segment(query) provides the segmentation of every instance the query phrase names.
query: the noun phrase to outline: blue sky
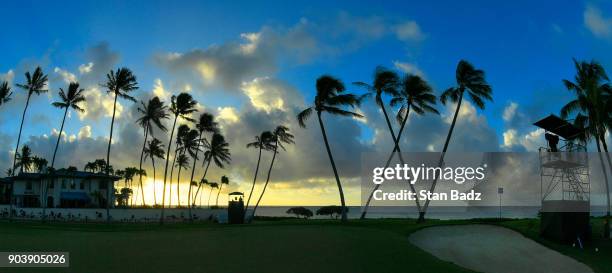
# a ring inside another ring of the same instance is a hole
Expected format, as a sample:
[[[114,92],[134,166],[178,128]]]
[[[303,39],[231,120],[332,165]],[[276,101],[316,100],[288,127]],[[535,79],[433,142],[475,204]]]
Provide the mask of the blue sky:
[[[78,67],[93,63],[94,70],[104,66],[91,60],[105,57],[108,68],[127,66],[135,72],[140,84],[139,99],[149,96],[157,83],[161,83],[166,92],[191,91],[204,108],[222,116],[222,110],[232,109],[244,121],[251,110],[270,114],[270,101],[256,103],[244,89],[258,79],[265,82],[257,91],[277,90],[285,105],[300,107],[313,100],[315,79],[324,72],[339,77],[355,92],[362,92],[349,85],[354,81],[370,81],[373,69],[379,65],[422,75],[438,93],[453,85],[455,66],[460,59],[466,59],[485,71],[494,91],[494,101],[476,115],[497,144],[484,150],[507,149],[529,150],[534,148],[528,137],[535,129],[531,125],[536,119],[557,111],[570,97],[561,84],[562,78],[571,78],[574,72],[571,58],[597,60],[612,70],[612,1],[437,1],[376,1],[218,1],[210,3],[183,1],[66,1],[51,4],[38,1],[8,1],[2,3],[4,21],[0,49],[0,75],[16,83],[23,83],[23,72],[40,64],[51,77],[49,97],[37,98],[27,116],[34,121],[25,127],[24,137],[51,134],[50,126],[57,128],[62,114],[48,105],[71,76],[93,87],[102,82],[105,71],[80,72]],[[90,112],[80,119],[73,118],[67,124],[67,134],[76,136],[86,125],[91,127],[83,135],[92,138],[106,136],[109,118]],[[0,132],[12,143],[24,98],[18,96],[4,109],[0,109]],[[366,143],[376,143],[376,124],[353,122],[357,124],[357,140]],[[250,45],[255,48],[253,53],[236,54],[236,48]],[[212,66],[215,73],[206,76],[202,69],[202,63]],[[101,104],[106,94],[97,89],[99,102],[90,101],[88,105]],[[434,136],[443,135],[447,129],[442,127]],[[248,34],[255,34],[258,40],[249,40]],[[457,146],[470,147],[458,140]],[[432,147],[439,147],[438,142],[431,142]],[[284,90],[294,90],[289,96]],[[125,102],[126,109],[133,106]]]

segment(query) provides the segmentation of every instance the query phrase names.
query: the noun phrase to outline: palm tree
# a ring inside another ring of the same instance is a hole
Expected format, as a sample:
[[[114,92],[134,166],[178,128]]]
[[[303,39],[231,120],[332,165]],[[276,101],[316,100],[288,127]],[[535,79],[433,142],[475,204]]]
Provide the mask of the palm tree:
[[[84,171],[96,172],[97,168],[97,166],[95,162],[87,162],[84,167]]]
[[[160,224],[163,224],[164,218],[164,211],[165,193],[170,152],[174,132],[178,118],[181,117],[186,120],[191,122],[195,121],[189,117],[190,114],[196,111],[195,107],[197,103],[190,94],[186,93],[182,93],[177,96],[172,95],[171,102],[171,106],[170,110],[174,115],[174,120],[166,155],[166,162],[164,174],[163,190],[162,199],[162,207],[160,219]]]
[[[8,84],[8,82],[6,81],[4,81],[0,83],[0,106],[5,103],[6,103],[11,100],[11,94],[12,96],[11,88]]]
[[[470,99],[478,108],[483,109],[485,108],[485,100],[492,101],[492,89],[485,79],[485,73],[483,70],[477,69],[467,61],[461,59],[456,69],[456,78],[457,86],[449,88],[440,95],[440,102],[445,105],[449,98],[452,102],[457,103],[453,118],[441,155],[438,165],[441,167],[444,162],[444,157],[448,147],[456,122],[460,110],[464,95],[466,91]],[[423,222],[425,219],[425,215],[431,199],[427,199],[423,208],[419,213],[419,222]],[[434,192],[437,181],[435,178],[429,192]]]
[[[154,124],[161,132],[166,132],[167,128],[164,126],[162,121],[169,118],[167,111],[167,107],[162,100],[161,101],[158,97],[154,97],[147,102],[147,104],[141,101],[141,107],[138,108],[138,112],[142,114],[140,118],[136,122],[143,128],[144,134],[144,140],[141,152],[139,166],[139,181],[141,189],[142,199],[142,205],[145,206],[145,201],[142,178],[143,174],[142,170],[142,165],[144,157],[144,153],[148,138],[149,132],[153,137],[153,130]]]
[[[203,178],[204,179],[201,179],[199,183],[198,188],[205,187],[203,186],[209,185],[209,181],[207,179]],[[200,207],[202,207],[202,196],[204,195],[203,192],[200,196],[199,208]],[[195,207],[195,203],[197,198],[197,194],[196,194],[193,199],[194,205]]]
[[[210,200],[212,193],[213,188],[219,188],[219,187],[218,183],[214,182],[211,182],[207,184],[210,186],[210,190],[208,198],[207,206],[210,208]]]
[[[145,159],[150,158],[152,163],[153,171],[153,186],[154,204],[157,205],[156,192],[156,175],[155,158],[164,159],[164,153],[163,149],[164,149],[163,145],[160,140],[154,138],[150,141],[149,141],[144,153]],[[144,194],[143,197],[144,199]]]
[[[185,153],[181,153],[178,157],[176,163],[177,168],[178,166],[177,183],[177,192],[178,190],[178,185],[180,184],[181,172],[182,169],[188,169],[189,167],[189,158]],[[180,201],[178,201],[179,207],[180,205]],[[178,198],[177,200],[180,200],[180,196]],[[171,200],[171,196],[170,194],[170,198]]]
[[[65,109],[61,125],[53,155],[51,163],[52,169],[54,166],[56,156],[60,141],[64,126],[66,117],[69,109],[71,108],[77,111],[82,112],[85,110],[79,106],[79,103],[83,102],[86,100],[83,94],[84,90],[80,86],[78,82],[70,82],[67,92],[60,88],[59,95],[61,101],[51,103],[56,107],[61,109]]]
[[[436,97],[433,93],[433,89],[429,85],[429,84],[420,77],[415,75],[406,75],[401,79],[398,91],[389,103],[393,107],[400,105],[396,118],[400,124],[400,128],[396,139],[394,140],[395,144],[394,150],[387,160],[385,168],[389,166],[393,156],[393,152],[398,151],[400,160],[403,164],[404,161],[401,154],[399,143],[411,110],[417,114],[422,115],[428,112],[430,113],[439,114],[439,112],[434,108],[436,103]],[[370,194],[362,212],[361,219],[365,218],[373,193],[381,186],[378,183]],[[418,196],[415,201],[418,211],[421,212],[421,205]],[[414,185],[409,184],[412,192],[416,192]]]
[[[170,206],[171,204],[171,197],[172,183],[174,171],[174,168],[176,164],[176,161],[179,155],[183,153],[183,143],[186,136],[189,133],[190,129],[188,125],[184,124],[183,124],[178,127],[177,131],[176,142],[175,151],[172,163],[170,169],[169,186],[170,190],[169,195],[170,193]]]
[[[203,140],[203,133],[219,133],[218,124],[214,120],[214,115],[204,112],[199,117],[197,122],[196,127],[199,133],[198,139]],[[200,150],[198,146],[198,148],[192,156],[193,160],[193,164],[191,174],[190,180],[188,181],[193,181],[194,176],[196,167],[196,164],[198,160],[198,154]],[[177,185],[177,195],[179,194],[179,190]],[[188,207],[190,201],[188,196]],[[202,143],[201,141],[197,143]]]
[[[219,196],[221,191],[224,184],[229,184],[229,178],[227,176],[223,175],[220,180],[221,182],[219,188],[218,194],[217,194],[215,206],[218,207]]]
[[[361,115],[341,108],[347,106],[352,108],[356,106],[360,103],[359,98],[353,94],[345,93],[345,85],[339,80],[330,76],[324,75],[317,79],[316,86],[317,92],[314,101],[314,105],[304,110],[296,116],[301,127],[306,128],[305,122],[313,112],[316,112],[318,120],[328,156],[332,167],[339,192],[341,204],[343,210],[342,217],[343,222],[347,221],[345,201],[343,190],[338,173],[329,144],[322,118],[324,112],[334,115],[357,117],[364,117]]]
[[[231,159],[231,155],[228,147],[229,145],[221,134],[216,133],[212,135],[210,142],[204,139],[204,146],[206,150],[204,154],[204,159],[203,164],[206,163],[206,167],[201,181],[205,180],[206,175],[211,162],[214,161],[216,166],[220,168],[224,168],[225,164],[229,163]],[[188,204],[192,204],[189,207],[190,216],[190,220],[192,220],[191,206],[195,206],[195,201],[199,192],[200,187],[199,185],[193,199],[193,205],[190,199]],[[191,197],[191,187],[188,196]]]
[[[245,207],[245,213],[248,209],[249,203],[254,190],[259,169],[262,152],[262,150],[272,150],[273,148],[272,141],[273,143],[273,134],[269,131],[263,131],[259,136],[255,136],[255,141],[247,144],[246,147],[249,148],[254,148],[258,149],[258,159],[255,171],[251,189],[249,193]]]
[[[278,149],[279,147],[283,150],[285,150],[284,144],[294,144],[294,139],[293,141],[294,136],[289,132],[289,128],[282,125],[278,125],[275,129],[272,134],[273,134],[272,138],[273,146],[273,155],[268,172],[265,184],[253,210],[251,219],[255,218],[255,213],[264,194],[267,188],[268,182],[269,184],[272,169],[277,153],[279,153]],[[223,182],[223,179],[220,181]]]
[[[39,173],[43,173],[48,164],[48,161],[44,158],[36,156],[33,156],[32,159],[32,163],[34,170],[35,170]]]
[[[197,153],[201,150],[200,146],[202,142],[201,137],[200,139],[201,134],[199,130],[193,129],[187,132],[183,138],[182,145],[182,150],[181,152],[183,156],[189,155],[194,161],[198,160]],[[179,207],[180,205],[180,183],[177,183],[177,197],[179,201]],[[189,168],[189,166],[185,166],[185,170]],[[189,161],[187,156],[187,162]],[[180,171],[179,176],[180,178]],[[193,174],[193,169],[192,172]]]
[[[577,71],[573,82],[569,80],[562,80],[568,91],[573,92],[576,98],[561,108],[561,117],[565,119],[573,113],[577,113],[574,123],[580,128],[585,129],[581,139],[585,144],[594,137],[599,156],[605,183],[607,201],[606,214],[607,221],[604,229],[606,237],[609,237],[610,200],[608,175],[602,155],[602,146],[606,155],[609,169],[612,173],[612,166],[605,139],[605,134],[610,128],[610,118],[611,108],[609,108],[612,95],[612,86],[608,83],[609,79],[603,67],[598,63],[594,61],[588,62],[580,62],[574,59],[574,64]]]
[[[106,174],[109,175],[111,170],[108,167],[110,166],[110,152],[112,141],[113,132],[116,110],[117,99],[120,97],[136,103],[136,100],[131,96],[127,94],[137,89],[138,89],[136,78],[133,74],[132,71],[127,68],[118,68],[115,72],[111,70],[107,75],[107,81],[101,86],[107,88],[107,93],[114,95],[113,112],[111,123],[106,159],[107,165]],[[110,202],[107,202],[107,206],[106,210],[107,214],[107,221],[110,222]],[[108,200],[111,200],[111,187],[108,188],[107,193]],[[109,184],[113,185],[113,181]]]
[[[34,160],[31,149],[28,145],[24,145],[20,153],[17,153],[17,162],[16,167],[20,167],[20,172],[27,172],[31,171],[32,168],[34,163]]]

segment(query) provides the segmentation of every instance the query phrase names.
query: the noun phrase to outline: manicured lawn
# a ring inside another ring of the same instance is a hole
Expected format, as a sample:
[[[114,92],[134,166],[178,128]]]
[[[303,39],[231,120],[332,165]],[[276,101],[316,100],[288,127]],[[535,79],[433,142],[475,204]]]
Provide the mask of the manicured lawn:
[[[439,260],[409,243],[408,235],[416,230],[433,225],[463,224],[485,222],[509,227],[551,248],[555,249],[588,265],[597,272],[612,272],[612,242],[601,239],[601,219],[593,219],[594,239],[584,250],[554,243],[538,238],[538,220],[515,220],[498,223],[491,220],[472,220],[450,221],[429,220],[426,224],[416,225],[413,220],[384,220],[353,221],[343,225],[335,221],[317,220],[298,220],[260,221],[250,225],[235,226],[211,224],[169,224],[162,227],[155,224],[71,224],[57,223],[49,224],[0,222],[0,251],[70,251],[70,269],[53,269],[11,268],[10,272],[336,272],[470,272],[452,264]]]
[[[70,251],[70,269],[46,269],[42,270],[10,268],[12,272],[304,272],[468,272],[452,264],[441,261],[409,244],[404,228],[412,222],[387,220],[341,225],[335,222],[321,221],[295,221],[265,222],[251,225],[235,226],[204,224],[190,225],[178,224],[161,227],[154,225],[119,225],[110,227],[106,225],[49,224],[42,226],[38,224],[0,223],[0,251]]]

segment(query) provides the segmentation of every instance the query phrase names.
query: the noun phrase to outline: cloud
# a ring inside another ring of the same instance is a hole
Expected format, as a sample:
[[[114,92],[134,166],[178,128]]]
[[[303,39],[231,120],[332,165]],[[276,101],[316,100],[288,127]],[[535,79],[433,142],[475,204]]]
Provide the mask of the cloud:
[[[606,17],[603,15],[600,9],[592,5],[587,5],[583,15],[584,17],[584,23],[588,30],[594,35],[599,38],[612,38],[612,18]]]
[[[163,83],[161,79],[158,78],[154,80],[154,83],[152,92],[154,96],[156,96],[165,101],[168,101],[170,97],[170,93],[165,89]]]
[[[422,41],[425,37],[420,28],[418,24],[414,21],[406,21],[395,26],[394,28],[397,39],[406,42],[417,42]]]
[[[518,107],[518,104],[514,102],[510,102],[510,104],[504,109],[502,117],[504,121],[508,122],[512,120],[516,114],[516,111]]]
[[[90,138],[92,135],[92,129],[90,125],[82,126],[78,133],[77,136],[79,140],[87,138]]]
[[[218,111],[217,119],[221,121],[222,123],[227,124],[231,124],[236,123],[240,120],[239,119],[236,109],[232,107],[220,107],[216,110]]]
[[[91,86],[85,92],[85,97],[86,101],[82,102],[81,105],[84,110],[83,112],[78,112],[79,119],[83,121],[84,120],[89,119],[87,120],[98,121],[104,117],[112,117],[113,113],[114,96],[103,91],[99,87]],[[124,108],[120,100],[118,100],[116,105],[116,109],[115,113],[116,119],[121,117],[123,112]]]
[[[72,82],[77,82],[77,78],[76,75],[66,70],[62,69],[58,67],[55,67],[54,70],[55,73],[58,74],[62,81],[63,79],[64,83],[68,84]]]
[[[303,99],[296,89],[279,80],[266,77],[263,78],[256,78],[249,82],[244,82],[242,85],[242,89],[244,93],[249,99],[252,106],[257,109],[269,113],[274,110],[286,111],[287,105],[300,105]]]
[[[15,75],[14,71],[12,70],[13,69],[9,70],[5,73],[0,73],[0,80],[5,81],[6,81],[10,84],[12,84],[14,79]]]
[[[91,73],[93,69],[94,63],[92,62],[88,62],[87,64],[83,64],[79,65],[78,69],[80,74],[84,74]]]
[[[402,62],[398,61],[394,61],[393,63],[395,68],[407,74],[412,74],[425,78],[425,76],[424,72],[415,65],[410,63]]]

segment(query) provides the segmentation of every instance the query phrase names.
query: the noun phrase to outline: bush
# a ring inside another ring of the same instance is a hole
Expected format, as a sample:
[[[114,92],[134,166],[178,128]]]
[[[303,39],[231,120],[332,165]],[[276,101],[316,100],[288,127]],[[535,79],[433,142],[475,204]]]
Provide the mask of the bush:
[[[289,209],[288,209],[286,213],[288,214],[292,214],[296,215],[297,218],[300,218],[300,216],[304,217],[304,219],[307,219],[313,216],[313,212],[310,210],[306,208],[302,207],[294,207]]]
[[[316,215],[329,215],[331,219],[332,218],[338,218],[338,216],[342,214],[342,207],[340,206],[333,205],[331,206],[325,206],[320,208],[316,211]],[[348,213],[348,207],[345,207],[345,212]]]

